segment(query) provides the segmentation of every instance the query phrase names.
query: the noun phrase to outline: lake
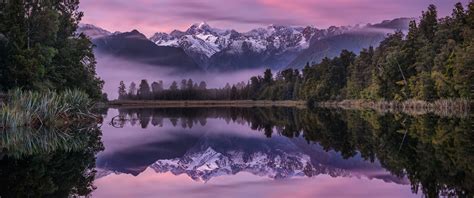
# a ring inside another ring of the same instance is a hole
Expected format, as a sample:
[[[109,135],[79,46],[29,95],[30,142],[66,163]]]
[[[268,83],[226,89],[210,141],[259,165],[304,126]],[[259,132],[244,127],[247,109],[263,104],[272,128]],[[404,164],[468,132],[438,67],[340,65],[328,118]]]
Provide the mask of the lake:
[[[421,197],[453,196],[468,197],[474,194],[474,136],[470,117],[429,114],[413,115],[386,112],[272,107],[268,108],[220,108],[125,108],[103,110],[104,121],[101,126],[78,126],[71,129],[46,129],[37,131],[19,130],[3,132],[1,137],[0,174],[0,197],[66,197],[71,195],[101,197]]]

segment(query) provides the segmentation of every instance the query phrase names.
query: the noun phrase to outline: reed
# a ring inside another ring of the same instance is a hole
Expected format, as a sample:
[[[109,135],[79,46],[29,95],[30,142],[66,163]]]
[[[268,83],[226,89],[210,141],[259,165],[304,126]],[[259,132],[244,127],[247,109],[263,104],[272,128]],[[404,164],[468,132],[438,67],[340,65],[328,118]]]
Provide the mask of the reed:
[[[93,103],[86,93],[76,90],[69,90],[59,93],[52,91],[45,91],[41,92],[31,91],[22,91],[18,89],[10,91],[7,95],[7,101],[0,108],[0,128],[10,128],[26,127],[39,128],[43,126],[52,127],[68,125],[74,122],[90,121],[99,119],[95,115],[90,112]]]

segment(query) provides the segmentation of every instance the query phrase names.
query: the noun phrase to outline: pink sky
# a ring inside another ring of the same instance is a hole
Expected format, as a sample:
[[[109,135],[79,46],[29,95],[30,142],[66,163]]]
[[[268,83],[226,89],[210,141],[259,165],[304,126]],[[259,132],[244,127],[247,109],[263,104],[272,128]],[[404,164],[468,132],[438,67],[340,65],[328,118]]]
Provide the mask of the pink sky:
[[[268,197],[275,198],[298,197],[349,197],[353,198],[378,197],[392,198],[403,197],[420,197],[420,195],[412,194],[410,185],[402,185],[390,183],[375,179],[347,177],[331,177],[327,175],[320,175],[313,178],[304,178],[285,180],[273,180],[248,173],[241,173],[231,176],[224,176],[218,177],[208,183],[196,182],[191,179],[184,174],[176,176],[170,173],[165,173],[159,174],[149,168],[136,177],[131,175],[121,174],[112,174],[94,181],[94,185],[98,188],[91,194],[95,197],[167,197],[171,198],[178,197],[191,197],[195,198],[216,197],[259,197],[264,198]]]
[[[149,36],[156,32],[169,32],[175,29],[185,30],[192,24],[204,21],[215,27],[230,28],[242,31],[271,24],[290,25],[312,25],[323,28],[333,25],[348,25],[362,23],[373,23],[398,17],[418,17],[429,4],[434,4],[438,6],[440,17],[450,14],[454,4],[460,1],[450,0],[290,0],[186,0],[81,0],[80,9],[86,13],[82,22],[94,24],[111,31],[129,31],[133,29],[137,29]],[[468,0],[459,0],[467,5]]]

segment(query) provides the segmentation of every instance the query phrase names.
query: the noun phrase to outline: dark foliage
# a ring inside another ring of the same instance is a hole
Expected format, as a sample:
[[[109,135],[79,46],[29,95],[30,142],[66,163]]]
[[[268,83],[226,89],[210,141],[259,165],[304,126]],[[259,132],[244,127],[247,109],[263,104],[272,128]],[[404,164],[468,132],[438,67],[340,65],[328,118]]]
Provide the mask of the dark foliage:
[[[88,93],[91,97],[98,99],[102,97],[101,91],[103,83],[95,74],[95,61],[91,41],[84,35],[76,35],[76,30],[83,15],[78,9],[79,0],[44,0],[40,1],[28,0],[11,0],[0,7],[0,90],[5,91],[17,87],[30,90],[40,90],[53,89],[57,90],[80,89]]]

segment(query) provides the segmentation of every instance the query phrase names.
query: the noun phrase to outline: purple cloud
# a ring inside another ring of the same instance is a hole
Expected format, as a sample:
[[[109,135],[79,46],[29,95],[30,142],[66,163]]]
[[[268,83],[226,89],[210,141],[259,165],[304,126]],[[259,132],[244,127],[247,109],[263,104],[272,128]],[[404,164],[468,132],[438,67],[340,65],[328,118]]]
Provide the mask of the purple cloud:
[[[429,4],[434,4],[438,7],[439,15],[444,16],[449,15],[456,1],[452,0],[415,0],[361,0],[357,1],[349,0],[237,0],[230,1],[214,0],[137,0],[133,1],[125,0],[102,0],[98,1],[84,0],[81,4],[81,10],[85,12],[84,23],[92,23],[112,31],[128,31],[132,29],[138,29],[148,35],[161,31],[169,32],[175,29],[184,30],[194,23],[205,21],[216,27],[237,29],[243,31],[253,28],[271,24],[294,25],[312,25],[323,28],[333,25],[347,25],[359,23],[373,23],[398,17],[417,17],[421,15],[421,11],[426,9]],[[462,3],[467,4],[468,0],[461,0]]]

